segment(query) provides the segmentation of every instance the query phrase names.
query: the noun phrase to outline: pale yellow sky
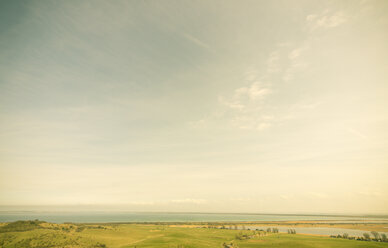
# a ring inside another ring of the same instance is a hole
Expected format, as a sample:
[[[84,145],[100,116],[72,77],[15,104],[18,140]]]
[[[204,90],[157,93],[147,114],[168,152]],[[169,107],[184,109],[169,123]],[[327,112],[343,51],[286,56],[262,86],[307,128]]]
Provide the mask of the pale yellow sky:
[[[64,2],[28,1],[1,1],[0,13],[0,206],[90,206],[100,208],[140,211],[274,212],[291,213],[388,213],[388,207],[388,110],[388,74],[388,5],[386,1],[221,1],[202,2],[166,0],[142,2],[118,1],[68,1]]]

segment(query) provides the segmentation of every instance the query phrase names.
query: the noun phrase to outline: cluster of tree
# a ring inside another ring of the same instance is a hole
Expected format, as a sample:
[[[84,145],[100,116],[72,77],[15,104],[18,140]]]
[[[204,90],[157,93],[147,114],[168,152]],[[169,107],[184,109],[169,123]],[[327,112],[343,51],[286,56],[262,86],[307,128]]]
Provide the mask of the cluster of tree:
[[[249,234],[241,232],[239,232],[239,233],[235,235],[235,239],[239,240],[243,240],[250,239],[251,237]]]
[[[92,225],[88,225],[87,228],[90,229],[105,229],[103,230],[107,229],[109,229],[105,227],[100,225],[96,226]]]
[[[275,233],[279,233],[279,229],[278,228],[274,228],[270,229],[272,228],[267,228],[267,230],[265,231]]]
[[[388,242],[387,235],[385,233],[381,233],[381,234],[375,231],[372,231],[371,233],[373,237],[372,239],[368,233],[364,233],[363,235],[365,239],[369,240],[385,242]]]
[[[384,242],[388,242],[387,236],[385,233],[381,233],[381,234],[375,231],[372,231],[371,233],[373,237],[368,233],[363,233],[363,237],[352,237],[345,233],[343,235],[339,235],[335,236],[336,235],[331,235],[331,237],[336,238],[340,238],[356,240],[365,241],[371,241]]]
[[[81,232],[85,229],[87,228],[84,226],[78,226],[75,231],[77,232]]]
[[[97,242],[93,248],[106,248],[107,247],[106,244],[101,243]]]
[[[207,228],[212,229],[217,229],[220,227],[218,225],[214,224],[209,224],[208,223]]]
[[[224,242],[223,244],[223,248],[235,248],[239,247],[234,244],[232,243],[234,242],[229,243],[229,244]]]
[[[338,238],[351,239],[355,239],[355,237],[351,237],[346,233],[342,234],[344,235],[337,234],[339,235],[330,235],[331,238]]]
[[[296,234],[296,230],[294,229],[289,229],[287,230],[288,234]]]
[[[221,227],[217,225],[209,225],[206,227],[211,228],[227,229],[234,230],[232,229],[237,230],[239,229],[238,225],[231,225],[227,226],[223,225]],[[251,229],[247,228],[243,225],[241,226],[241,230],[249,230]]]
[[[86,229],[107,229],[109,228],[100,225],[96,226],[90,225],[85,225],[81,224],[77,226],[75,230],[77,232],[81,232]],[[70,228],[73,228],[71,225]],[[63,230],[63,227],[62,228]]]

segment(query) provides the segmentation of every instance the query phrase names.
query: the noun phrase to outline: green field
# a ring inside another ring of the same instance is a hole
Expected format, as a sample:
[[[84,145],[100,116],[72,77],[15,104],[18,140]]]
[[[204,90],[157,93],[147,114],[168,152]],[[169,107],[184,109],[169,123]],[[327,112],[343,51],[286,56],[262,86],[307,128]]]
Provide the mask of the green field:
[[[278,234],[259,232],[208,228],[202,227],[186,227],[162,225],[130,224],[54,224],[36,221],[28,222],[16,222],[9,224],[1,224],[0,229],[0,247],[13,247],[17,248],[28,247],[117,247],[145,248],[147,247],[176,248],[224,247],[224,243],[227,244],[233,243],[233,247],[247,248],[252,247],[299,247],[297,248],[309,247],[388,247],[388,243],[365,241],[350,240],[308,235],[294,234],[286,234],[282,233]],[[243,238],[244,234],[248,239]]]

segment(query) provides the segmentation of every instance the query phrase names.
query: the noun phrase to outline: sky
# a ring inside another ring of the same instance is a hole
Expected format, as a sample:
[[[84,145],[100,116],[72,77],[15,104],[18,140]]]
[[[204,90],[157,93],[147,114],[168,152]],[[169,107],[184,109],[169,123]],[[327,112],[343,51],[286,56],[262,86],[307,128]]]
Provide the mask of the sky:
[[[374,1],[302,1],[230,1],[193,1],[97,1],[10,1],[0,1],[0,206],[33,208],[37,206],[144,211],[242,212],[269,213],[388,213],[388,2],[384,0]]]

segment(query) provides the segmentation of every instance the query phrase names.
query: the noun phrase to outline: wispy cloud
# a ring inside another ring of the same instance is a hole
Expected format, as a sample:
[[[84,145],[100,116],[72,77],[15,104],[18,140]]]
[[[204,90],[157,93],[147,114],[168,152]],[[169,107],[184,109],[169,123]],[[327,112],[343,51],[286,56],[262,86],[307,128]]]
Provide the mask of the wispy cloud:
[[[289,53],[289,56],[288,56],[290,60],[296,60],[299,56],[300,58],[301,53],[308,48],[306,46],[302,46],[302,47],[297,48],[293,50]]]
[[[309,27],[311,31],[313,31],[320,28],[325,28],[325,29],[329,28],[333,28],[338,26],[346,22],[348,18],[347,17],[344,13],[340,11],[334,13],[330,13],[328,12],[330,11],[326,10],[320,14],[311,14],[306,17],[306,20]]]
[[[307,64],[307,62],[302,58],[303,53],[309,49],[309,44],[310,43],[306,42],[305,43],[298,47],[290,51],[288,55],[289,62],[289,66],[285,69],[285,71],[283,75],[283,80],[285,81],[289,81],[293,79],[295,74],[296,73],[300,70],[306,68]]]
[[[264,99],[267,95],[271,94],[271,91],[269,87],[263,86],[262,82],[256,81],[247,86],[235,89],[234,92],[233,96],[229,99],[223,96],[219,96],[219,100],[218,98],[220,104],[226,106],[231,109],[236,110],[243,110],[251,105],[255,105],[256,100]]]
[[[326,10],[319,14],[311,14],[306,17],[306,23],[308,32],[310,33],[308,37],[300,46],[293,49],[289,51],[288,56],[289,62],[289,66],[285,70],[283,76],[283,81],[291,81],[295,76],[296,72],[303,70],[308,66],[308,62],[305,60],[303,55],[309,50],[310,50],[310,46],[312,37],[312,32],[318,29],[328,29],[336,27],[348,21],[348,17],[341,11],[333,12]]]
[[[271,91],[268,87],[262,86],[262,82],[256,81],[258,82],[254,82],[247,86],[235,89],[234,92],[233,96],[229,99],[226,98],[222,96],[219,97],[219,102],[223,105],[235,110],[243,110],[248,107],[257,104],[256,101],[264,99],[265,97],[271,93]]]
[[[231,95],[228,96],[224,94],[218,96],[218,104],[223,107],[215,114],[210,117],[202,119],[198,121],[190,123],[191,128],[202,128],[212,126],[211,123],[220,121],[227,122],[229,127],[238,129],[262,131],[271,128],[275,120],[274,116],[263,111],[266,107],[266,100],[273,92],[269,79],[271,74],[281,71],[281,67],[279,62],[281,54],[280,50],[275,50],[268,55],[267,62],[267,66],[266,70],[260,72],[257,66],[253,65],[247,68],[243,74],[244,82],[242,83],[244,86],[234,89]]]
[[[260,131],[269,128],[271,125],[271,120],[267,118],[262,118],[262,115],[258,110],[263,107],[263,102],[272,92],[269,86],[269,84],[265,84],[259,81],[256,81],[251,83],[247,86],[235,89],[232,97],[228,98],[221,96],[219,98],[219,103],[224,106],[225,106],[231,111],[233,116],[230,122],[231,125],[240,129],[258,130]]]
[[[234,98],[238,100],[240,100],[247,97],[251,100],[255,100],[261,98],[262,98],[271,93],[271,90],[268,88],[261,86],[261,82],[255,82],[250,85],[251,86],[246,87],[242,87],[235,90],[235,93]]]

